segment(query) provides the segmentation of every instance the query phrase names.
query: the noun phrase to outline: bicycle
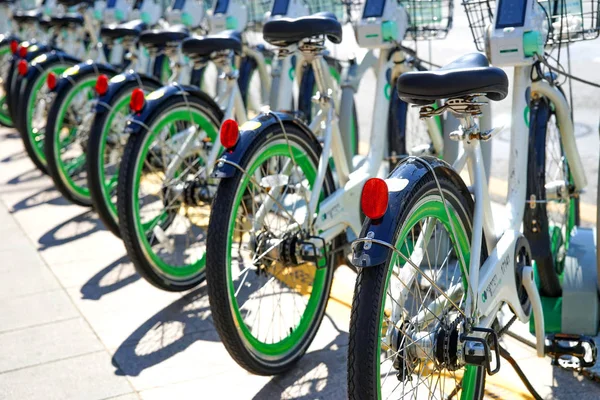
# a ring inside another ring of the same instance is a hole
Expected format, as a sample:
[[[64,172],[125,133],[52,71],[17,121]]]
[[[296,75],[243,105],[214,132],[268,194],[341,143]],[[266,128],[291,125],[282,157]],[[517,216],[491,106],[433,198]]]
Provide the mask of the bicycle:
[[[152,0],[141,5],[140,13],[146,22],[135,20],[116,25],[105,26],[100,29],[100,35],[103,40],[103,46],[109,45],[112,49],[110,63],[88,61],[78,64],[64,73],[51,89],[54,99],[48,113],[44,144],[48,172],[60,193],[73,203],[84,206],[92,205],[87,170],[88,153],[96,150],[88,142],[93,126],[96,103],[93,99],[99,91],[105,94],[104,90],[108,90],[108,77],[112,78],[122,71],[132,68],[133,74],[141,80],[141,75],[156,76],[154,88],[160,87],[160,82],[168,80],[171,73],[171,65],[177,69],[177,74],[190,79],[192,72],[183,61],[183,56],[178,50],[180,41],[190,35],[188,27],[181,25],[169,25],[161,20],[162,11]],[[170,14],[180,13],[185,3],[180,1],[176,10],[170,9],[165,12]],[[189,27],[198,29],[204,14],[199,14],[197,26]],[[156,28],[146,30],[147,25]],[[124,57],[123,48],[127,53]]]
[[[218,93],[214,100],[198,87],[175,84],[165,86],[131,103],[132,113],[124,134],[128,137],[120,164],[117,185],[117,219],[121,237],[137,271],[153,285],[164,290],[181,291],[195,286],[204,280],[205,254],[205,228],[215,183],[208,175],[221,149],[216,138],[223,118],[234,118],[242,123],[247,120],[247,112],[239,83],[243,56],[251,57],[257,65],[264,92],[269,93],[269,80],[264,80],[262,69],[266,69],[263,54],[244,43],[241,32],[227,30],[220,33],[199,37],[191,37],[183,41],[182,50],[197,68],[203,68],[209,62],[215,65],[220,72],[217,85]],[[246,7],[238,8],[222,2],[215,5],[212,16],[216,21],[228,19],[229,10],[238,13],[236,20],[243,22],[239,11],[247,12]],[[286,73],[277,84],[288,85],[287,96],[292,96],[293,76]],[[253,13],[261,19],[262,13]],[[280,101],[292,102],[282,97]]]
[[[362,219],[358,200],[363,184],[369,177],[384,174],[391,156],[385,142],[397,129],[404,134],[407,126],[388,126],[388,118],[397,111],[386,92],[390,81],[415,68],[412,58],[403,50],[401,43],[408,28],[418,28],[408,24],[407,9],[399,3],[370,0],[361,5],[361,17],[355,24],[355,34],[361,46],[381,51],[376,59],[371,49],[347,78],[351,82],[376,63],[376,91],[369,154],[351,165],[343,144],[336,101],[331,90],[333,83],[322,56],[326,39],[333,43],[341,43],[341,25],[333,15],[326,13],[295,19],[273,20],[266,23],[263,30],[264,40],[278,47],[283,54],[297,49],[314,70],[319,92],[313,99],[319,110],[309,126],[290,114],[267,112],[239,127],[231,121],[226,121],[221,128],[222,141],[226,150],[218,160],[213,176],[221,178],[213,202],[207,237],[207,273],[208,292],[216,328],[228,352],[238,364],[252,373],[264,375],[278,374],[292,367],[302,356],[315,336],[325,311],[335,267],[344,262],[351,240],[359,235]],[[448,1],[443,6],[446,18],[436,21],[439,32],[449,29],[451,5]],[[434,120],[427,124],[432,143],[441,143],[442,137]],[[353,87],[344,81],[343,87]]]
[[[541,73],[545,45],[553,46],[587,36],[597,36],[595,17],[582,18],[578,27],[565,32],[559,21],[573,18],[560,4],[553,11],[534,0],[518,4],[499,1],[494,8],[493,1],[463,1],[478,49],[486,48],[494,65],[514,65],[513,116],[520,116],[529,105],[529,128],[524,117],[512,119],[507,217],[503,225],[492,213],[480,143],[491,139],[501,128],[481,132],[476,122],[484,103],[481,97],[498,102],[508,96],[508,77],[499,67],[492,67],[482,53],[463,56],[436,72],[407,73],[398,79],[397,90],[400,97],[420,108],[420,117],[429,118],[449,110],[459,118],[462,126],[449,137],[462,143],[462,151],[453,165],[427,157],[408,157],[385,180],[374,178],[366,182],[361,197],[361,208],[367,217],[358,240],[353,245],[353,263],[359,270],[353,299],[348,357],[348,394],[351,399],[405,397],[480,399],[484,394],[486,376],[499,372],[501,356],[514,362],[498,340],[514,321],[528,322],[533,316],[537,356],[570,357],[582,367],[593,365],[597,359],[594,341],[586,336],[557,334],[546,337],[546,332],[562,332],[546,321],[551,312],[541,303],[551,282],[560,281],[559,259],[553,256],[549,263],[541,262],[532,269],[538,253],[554,254],[558,250],[548,243],[534,250],[535,236],[557,231],[538,218],[544,232],[533,230],[526,209],[546,208],[551,202],[571,203],[586,183],[575,140],[569,106],[561,90],[553,85],[555,77]],[[534,147],[545,154],[549,149],[545,142],[536,142],[552,118],[556,118],[560,133],[565,174],[560,185],[528,172],[528,167],[540,154],[530,158],[525,150]],[[507,304],[514,316],[502,327],[496,315]],[[458,174],[466,167],[472,184],[471,191]],[[546,191],[543,202],[528,196],[532,188],[538,194],[544,187]],[[535,398],[539,397],[520,369],[514,367]],[[447,100],[440,109],[430,105],[439,100]],[[562,228],[559,234],[568,236],[572,233]],[[588,10],[598,10],[597,5],[590,4]],[[557,240],[557,247],[569,245]]]
[[[11,85],[9,108],[12,117],[24,143],[25,150],[33,162],[42,172],[46,172],[46,160],[44,152],[44,139],[47,116],[53,97],[46,83],[50,74],[59,75],[81,62],[84,57],[100,61],[106,61],[104,50],[99,44],[97,36],[102,18],[102,11],[98,16],[92,2],[77,0],[60,0],[59,3],[68,9],[72,7],[80,12],[68,12],[52,16],[48,21],[49,26],[58,33],[56,43],[49,46],[39,46],[34,43],[22,42],[19,47],[20,58],[17,64],[18,78]],[[90,36],[90,42],[88,46],[83,42],[86,35]],[[72,68],[69,72],[75,72]]]
[[[135,89],[141,89],[146,95],[162,86],[164,82],[170,81],[182,84],[190,83],[195,86],[202,86],[204,70],[199,69],[191,70],[189,62],[184,59],[177,42],[168,41],[154,50],[155,54],[167,54],[170,61],[168,68],[173,74],[165,77],[160,65],[156,66],[153,77],[130,70],[114,76],[109,81],[107,76],[99,76],[96,86],[101,88],[96,105],[87,146],[88,150],[86,157],[87,181],[93,207],[106,227],[116,236],[120,237],[117,214],[116,186],[123,149],[127,141],[125,130],[126,119],[130,111],[131,95]],[[176,1],[166,13],[165,18],[168,23],[174,25],[184,22],[189,29],[199,29],[204,21],[205,7],[200,1]]]

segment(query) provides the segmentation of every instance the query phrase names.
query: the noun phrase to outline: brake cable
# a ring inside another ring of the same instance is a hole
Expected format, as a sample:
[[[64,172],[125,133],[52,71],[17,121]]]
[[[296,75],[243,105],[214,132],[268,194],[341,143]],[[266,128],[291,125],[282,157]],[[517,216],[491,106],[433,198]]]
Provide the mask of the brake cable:
[[[562,70],[549,64],[545,58],[546,57],[540,57],[538,54],[538,60],[543,64],[550,70],[558,73],[565,76],[570,79],[589,85],[593,87],[600,88],[600,84],[583,79],[566,72],[565,72],[563,68]]]

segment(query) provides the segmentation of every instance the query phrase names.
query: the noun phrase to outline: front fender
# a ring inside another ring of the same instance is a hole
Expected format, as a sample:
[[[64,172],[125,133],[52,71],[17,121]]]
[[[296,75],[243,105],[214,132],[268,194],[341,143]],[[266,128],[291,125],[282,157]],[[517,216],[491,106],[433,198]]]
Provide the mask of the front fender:
[[[444,176],[450,179],[469,200],[471,198],[468,189],[460,177],[447,162],[434,157],[426,156],[421,158],[409,157],[403,160],[394,170],[386,180],[390,188],[387,211],[382,218],[376,220],[366,219],[364,223],[359,237],[377,240],[394,246],[396,232],[402,223],[402,211],[405,204],[411,201],[411,197],[423,178],[432,173],[430,167],[434,170],[437,176]],[[386,263],[391,256],[392,250],[381,244],[368,241],[361,241],[354,244],[352,262],[356,268],[373,267]],[[394,185],[390,185],[390,180],[394,180]],[[398,190],[393,190],[394,186]]]
[[[66,88],[74,85],[76,81],[83,77],[93,75],[105,74],[109,76],[115,76],[118,72],[113,66],[106,64],[101,64],[90,61],[85,62],[81,62],[67,69],[61,76],[54,90],[54,92],[58,93]]]
[[[115,97],[119,95],[122,88],[132,82],[140,83],[141,82],[143,86],[150,84],[160,87],[162,84],[157,78],[150,76],[138,73],[130,69],[129,71],[115,75],[109,81],[109,85],[107,91],[103,96],[99,97],[96,107],[96,114],[102,114],[110,110],[110,108],[106,106],[113,104]]]
[[[166,101],[175,96],[194,96],[199,98],[211,105],[215,110],[220,110],[218,104],[207,94],[198,88],[193,86],[174,84],[170,84],[152,92],[146,96],[146,103],[140,113],[133,114],[127,123],[126,132],[133,135],[138,134],[143,130],[149,117],[155,114]]]
[[[246,122],[240,128],[240,134],[237,144],[231,149],[224,151],[212,172],[212,177],[217,178],[229,178],[233,176],[237,169],[234,165],[239,165],[249,147],[254,141],[258,137],[263,134],[268,127],[275,124],[280,125],[279,119],[285,126],[294,125],[305,131],[312,137],[313,135],[309,128],[300,120],[287,113],[272,112],[270,113],[262,113],[253,119]]]

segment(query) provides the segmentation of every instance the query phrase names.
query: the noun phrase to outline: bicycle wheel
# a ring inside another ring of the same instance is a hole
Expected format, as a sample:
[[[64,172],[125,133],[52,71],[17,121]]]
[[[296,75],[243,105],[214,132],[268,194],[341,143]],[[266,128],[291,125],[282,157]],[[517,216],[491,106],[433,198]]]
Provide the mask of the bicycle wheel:
[[[262,375],[279,374],[291,368],[305,352],[315,336],[324,314],[331,287],[335,257],[329,255],[326,259],[320,258],[320,268],[311,262],[298,262],[293,250],[277,256],[269,252],[274,249],[292,249],[303,237],[299,229],[291,226],[294,220],[301,225],[306,215],[306,206],[316,177],[321,148],[317,140],[296,126],[286,125],[285,135],[279,124],[274,124],[261,133],[246,151],[240,165],[246,174],[237,171],[233,177],[221,180],[214,198],[208,233],[207,272],[208,291],[213,319],[221,339],[232,358],[241,366],[252,373]],[[326,175],[321,196],[327,196],[335,189],[330,170]],[[266,193],[266,186],[275,188],[269,193],[278,199],[274,203]]]
[[[438,399],[443,398],[482,399],[485,383],[485,368],[462,365],[457,356],[458,334],[457,326],[464,321],[463,311],[467,282],[465,272],[469,266],[473,202],[445,176],[437,175],[448,207],[448,214],[432,174],[426,174],[411,190],[398,210],[400,223],[394,235],[393,245],[409,262],[394,252],[385,264],[360,269],[357,277],[351,315],[348,357],[348,392],[351,399],[399,398]],[[427,275],[435,285],[422,276]]]
[[[38,169],[47,174],[46,162],[46,158],[44,150],[45,133],[48,113],[53,101],[53,97],[46,83],[48,74],[52,72],[59,76],[71,65],[67,64],[57,63],[50,66],[37,75],[34,79],[28,80],[25,85],[21,85],[21,89],[18,101],[19,105],[17,110],[23,110],[23,112],[16,112],[16,117],[20,121],[14,121],[18,129],[28,155]]]
[[[132,90],[138,87],[138,82],[128,82],[119,89],[119,93],[113,96],[111,104],[107,105],[108,111],[99,114],[95,114],[88,143],[87,166],[87,175],[89,189],[93,206],[103,223],[114,234],[120,238],[117,207],[117,186],[120,163],[128,137],[125,131],[126,119],[130,112],[129,105]],[[159,88],[151,81],[144,81],[144,92],[148,93]]]
[[[0,45],[0,125],[7,127],[12,127],[14,126],[8,110],[6,86],[5,80],[11,79],[9,72],[10,72],[12,53],[10,47],[10,41],[4,40]]]
[[[561,141],[559,128],[553,106],[544,98],[533,101],[530,107],[530,132],[527,187],[527,199],[529,203],[526,207],[524,219],[524,232],[530,244],[540,282],[540,291],[543,296],[558,297],[562,292],[560,277],[564,268],[564,263],[569,244],[571,232],[578,219],[578,208],[577,199],[570,194],[572,183],[568,164]]]
[[[88,142],[93,116],[95,89],[97,74],[93,72],[88,74],[75,75],[73,84],[64,87],[57,93],[48,113],[44,144],[45,154],[48,172],[60,193],[71,202],[83,206],[92,206],[88,185],[86,164],[87,160]]]
[[[206,231],[210,209],[210,200],[216,183],[207,177],[207,168],[213,168],[204,164],[207,154],[215,143],[222,116],[220,109],[196,96],[185,96],[177,94],[166,100],[144,123],[149,128],[129,137],[122,158],[118,177],[117,204],[120,233],[128,253],[138,273],[155,286],[168,291],[182,291],[192,288],[204,280],[206,260]],[[199,135],[192,151],[183,156],[179,154],[182,142],[186,139],[192,126],[198,127]],[[168,166],[178,159],[182,163],[172,171]]]

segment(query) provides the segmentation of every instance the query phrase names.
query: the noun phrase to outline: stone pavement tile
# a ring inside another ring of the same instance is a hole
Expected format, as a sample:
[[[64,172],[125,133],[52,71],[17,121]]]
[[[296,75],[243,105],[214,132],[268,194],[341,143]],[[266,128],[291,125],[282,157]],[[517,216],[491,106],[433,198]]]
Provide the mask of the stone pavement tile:
[[[275,398],[288,399],[332,399],[347,399],[346,372],[347,346],[339,347],[334,343],[327,348],[307,353],[294,368],[285,374],[274,377],[270,384],[269,393],[278,386],[280,391]],[[258,396],[255,398],[263,398]]]
[[[88,297],[78,288],[68,289],[68,293],[108,349],[115,349],[126,341],[134,341],[142,338],[157,327],[171,328],[176,326],[187,332],[197,331],[202,322],[209,325],[204,329],[212,329],[210,322],[205,321],[208,317],[209,306],[205,295],[198,293],[200,297],[197,309],[191,297],[183,300],[181,294],[162,291],[156,288],[144,280],[140,279],[120,289],[104,295],[97,301]]]
[[[213,399],[248,399],[252,398],[257,400],[274,399],[280,399],[281,390],[278,386],[270,384],[272,377],[257,376],[249,374],[244,371],[233,370],[229,372],[204,378],[172,384],[162,387],[141,391],[140,395],[143,400],[160,400],[171,398],[180,400]]]
[[[213,330],[193,333],[183,332],[178,326],[173,327],[169,326],[153,330],[152,334],[147,336],[136,342],[128,342],[119,347],[112,356],[116,374],[127,376],[134,388],[139,391],[185,381],[214,376],[228,371],[236,376],[243,371],[230,357],[219,340],[218,334]]]
[[[0,265],[8,265],[0,267],[0,301],[15,296],[21,296],[54,290],[60,288],[59,283],[47,267],[41,262],[34,249],[26,249],[16,254],[10,251],[8,261],[4,259],[0,258]],[[32,253],[37,257],[22,256],[23,252],[26,254]],[[6,252],[0,252],[1,257]]]
[[[41,264],[43,267],[43,262],[36,250],[27,237],[19,231],[13,231],[10,235],[5,237],[0,234],[0,243],[4,242],[5,248],[0,244],[0,273],[4,270],[12,269],[17,267],[22,268],[41,268]]]
[[[93,259],[104,264],[105,266],[124,255],[124,246],[121,240],[107,230],[92,210],[83,211],[74,216],[57,221],[44,232],[36,236],[41,254],[49,265],[78,261],[88,261]]]
[[[35,247],[32,242],[17,224],[7,224],[5,229],[0,229],[0,252],[14,252],[23,253],[29,251],[30,253],[35,255]],[[2,265],[13,265],[8,263],[8,261],[0,260],[0,269]]]
[[[0,372],[19,369],[30,366],[67,358],[92,352],[102,350],[103,346],[83,318],[72,319],[9,332],[0,334]]]
[[[86,400],[103,399],[131,393],[132,389],[125,378],[114,375],[110,362],[110,357],[104,350],[94,353],[6,373],[0,375],[0,398],[25,400],[30,399],[58,400],[71,399],[79,399]]]
[[[63,263],[55,263],[50,265],[50,268],[57,277],[63,287],[68,288],[79,288],[84,299],[98,300],[105,295],[118,290],[124,289],[128,285],[140,279],[140,277],[135,271],[135,269],[123,249],[123,255],[109,262],[102,259],[93,258],[88,260],[80,260]]]
[[[132,392],[132,393],[124,395],[120,395],[115,397],[112,397],[104,399],[102,400],[139,400],[141,399],[140,395],[136,392]]]
[[[16,329],[23,328],[79,317],[80,315],[69,299],[68,295],[63,290],[56,290],[50,292],[40,293],[24,296],[5,299],[0,302],[0,333]]]

